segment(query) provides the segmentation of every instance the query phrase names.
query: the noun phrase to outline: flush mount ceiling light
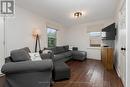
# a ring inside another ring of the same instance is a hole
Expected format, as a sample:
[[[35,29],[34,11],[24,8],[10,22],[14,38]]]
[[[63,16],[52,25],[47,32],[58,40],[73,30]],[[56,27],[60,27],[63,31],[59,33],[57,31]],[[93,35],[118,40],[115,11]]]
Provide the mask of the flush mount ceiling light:
[[[75,12],[74,15],[75,18],[79,18],[84,14],[81,12]]]

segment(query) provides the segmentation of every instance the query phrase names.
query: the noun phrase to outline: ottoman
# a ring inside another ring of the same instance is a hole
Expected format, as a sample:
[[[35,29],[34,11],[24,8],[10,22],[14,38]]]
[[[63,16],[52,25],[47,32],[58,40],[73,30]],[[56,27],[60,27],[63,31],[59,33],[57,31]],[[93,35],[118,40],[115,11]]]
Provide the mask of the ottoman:
[[[73,51],[72,53],[73,59],[82,61],[86,59],[87,59],[87,52],[83,51]]]
[[[53,78],[55,81],[60,80],[69,79],[70,77],[70,69],[67,64],[66,64],[63,62],[55,62],[54,64],[53,77]]]

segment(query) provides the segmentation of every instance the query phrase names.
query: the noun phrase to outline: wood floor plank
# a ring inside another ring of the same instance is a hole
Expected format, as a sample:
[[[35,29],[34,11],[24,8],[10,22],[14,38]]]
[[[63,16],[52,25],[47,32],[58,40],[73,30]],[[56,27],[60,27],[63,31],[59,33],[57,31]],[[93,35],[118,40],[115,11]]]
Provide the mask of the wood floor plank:
[[[0,78],[0,87],[3,87],[4,86],[5,78],[6,77],[2,76]]]
[[[69,80],[59,81],[55,82],[52,87],[123,87],[123,86],[120,79],[117,75],[115,71],[114,70],[108,71],[104,68],[101,62],[102,61],[92,60],[87,60],[82,62],[78,61],[71,61],[67,62],[67,63],[71,70],[71,78]],[[0,77],[0,87],[3,87],[4,82],[5,78],[4,77]]]
[[[115,71],[114,70],[108,71],[104,68],[101,62],[102,61],[92,60],[87,60],[82,62],[78,61],[71,61],[67,63],[68,65],[71,69],[71,78],[68,80],[57,82],[56,81],[52,87],[123,87],[123,86],[120,79],[117,75]]]

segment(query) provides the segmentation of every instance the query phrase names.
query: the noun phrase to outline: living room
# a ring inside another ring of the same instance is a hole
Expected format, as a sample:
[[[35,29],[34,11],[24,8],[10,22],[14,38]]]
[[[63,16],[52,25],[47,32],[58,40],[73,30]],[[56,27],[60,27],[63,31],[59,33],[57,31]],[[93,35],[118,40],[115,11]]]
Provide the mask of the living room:
[[[52,81],[52,87],[62,87],[60,86],[69,87],[126,87],[126,49],[126,27],[124,21],[126,21],[126,13],[125,15],[126,9],[126,0],[101,0],[98,2],[91,0],[92,1],[84,0],[79,1],[67,0],[48,0],[44,1],[40,0],[36,1],[28,0],[16,0],[14,8],[15,10],[13,15],[5,16],[1,15],[0,20],[0,70],[5,64],[5,58],[11,55],[12,50],[20,49],[26,47],[28,47],[32,53],[36,52],[36,35],[32,35],[36,33],[39,35],[37,45],[38,48],[37,51],[42,50],[48,49],[52,44],[52,47],[58,46],[70,46],[66,49],[72,52],[73,58],[77,60],[68,61],[67,63],[58,65],[59,66],[65,66],[69,67],[70,71],[64,71],[71,74],[70,79],[58,81]],[[108,71],[103,68],[104,67],[101,61],[102,59],[102,47],[109,47],[113,49],[112,70]],[[114,39],[102,40],[102,30],[109,26],[115,22],[116,33]],[[17,85],[13,86],[13,84],[9,81],[10,79],[9,77],[5,78],[7,73],[3,74],[1,71],[1,78],[3,78],[12,86],[4,86],[7,87],[18,87]],[[55,37],[53,37],[53,41],[49,43],[49,29],[55,30]],[[0,79],[0,87],[5,83]],[[25,87],[32,86],[29,84],[23,86]],[[96,33],[95,36],[91,35],[91,33]],[[75,68],[81,68],[83,69],[77,69],[77,73]],[[55,67],[57,69],[57,63]],[[81,80],[75,80],[79,78]],[[68,83],[70,85],[64,85]],[[40,87],[45,87],[43,86],[37,86]],[[32,77],[31,79],[36,79]],[[90,37],[94,37],[94,39],[92,38]],[[107,72],[103,74],[103,72]],[[84,74],[80,76],[80,74]],[[83,73],[80,72],[83,71]],[[20,82],[23,83],[25,82]],[[44,86],[47,87],[49,86]]]

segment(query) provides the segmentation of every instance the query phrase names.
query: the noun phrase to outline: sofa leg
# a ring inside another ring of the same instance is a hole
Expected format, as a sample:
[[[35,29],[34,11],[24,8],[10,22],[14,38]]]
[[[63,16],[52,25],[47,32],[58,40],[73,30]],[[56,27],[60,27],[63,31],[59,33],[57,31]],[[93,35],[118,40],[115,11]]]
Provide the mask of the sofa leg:
[[[53,79],[50,81],[50,86],[53,86],[54,82],[55,83]]]

